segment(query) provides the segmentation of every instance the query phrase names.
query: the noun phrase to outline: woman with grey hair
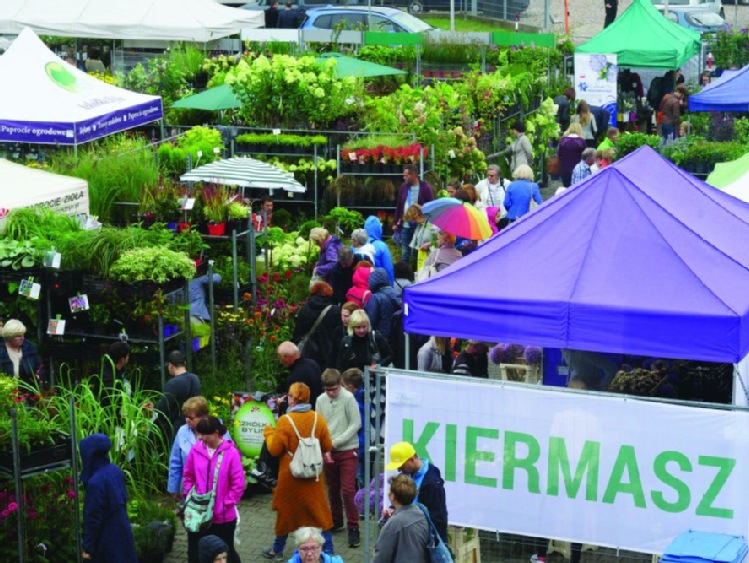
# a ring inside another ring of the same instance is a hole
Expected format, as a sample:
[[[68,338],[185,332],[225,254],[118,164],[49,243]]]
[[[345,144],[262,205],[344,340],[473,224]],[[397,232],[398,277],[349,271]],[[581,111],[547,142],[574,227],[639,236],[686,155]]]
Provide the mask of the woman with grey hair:
[[[531,201],[535,201],[538,204],[544,203],[538,186],[533,180],[534,176],[530,167],[526,164],[521,164],[514,170],[513,175],[514,180],[507,188],[504,204],[507,211],[507,216],[500,220],[498,227],[501,230],[505,227],[530,211]]]
[[[343,563],[343,559],[337,555],[330,555],[322,552],[322,547],[324,543],[324,539],[319,528],[311,527],[301,527],[291,534],[292,540],[296,546],[296,550],[293,555],[288,561],[288,563],[316,563],[320,562],[331,563]]]
[[[41,377],[42,360],[35,345],[31,342],[25,339],[26,327],[22,322],[16,319],[9,319],[2,328],[2,336],[5,344],[0,346],[0,372],[18,377],[27,383],[34,385],[40,383]]]
[[[351,242],[353,249],[355,263],[365,259],[373,264],[375,263],[375,249],[373,244],[369,243],[369,235],[366,230],[362,228],[363,229],[355,229],[351,235]]]

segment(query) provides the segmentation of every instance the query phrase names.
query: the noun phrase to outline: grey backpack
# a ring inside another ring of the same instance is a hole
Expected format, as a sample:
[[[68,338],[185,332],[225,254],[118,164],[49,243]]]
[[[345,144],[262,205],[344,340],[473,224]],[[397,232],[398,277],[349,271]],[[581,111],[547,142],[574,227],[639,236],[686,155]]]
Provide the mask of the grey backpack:
[[[323,468],[323,458],[320,443],[315,434],[317,418],[317,413],[314,411],[314,421],[310,437],[302,438],[291,416],[287,415],[293,429],[299,441],[297,449],[294,453],[288,452],[292,459],[290,466],[291,473],[294,477],[302,479],[309,479],[314,478],[318,480]]]

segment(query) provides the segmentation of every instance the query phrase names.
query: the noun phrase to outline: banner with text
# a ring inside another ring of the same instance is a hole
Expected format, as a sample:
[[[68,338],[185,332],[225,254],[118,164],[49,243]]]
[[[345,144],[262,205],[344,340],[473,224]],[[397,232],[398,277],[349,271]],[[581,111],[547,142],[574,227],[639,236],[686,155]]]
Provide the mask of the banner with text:
[[[389,369],[387,379],[387,402],[386,453],[393,443],[404,440],[413,443],[420,455],[428,458],[441,470],[446,486],[449,521],[457,525],[615,547],[658,554],[680,533],[690,529],[749,536],[749,505],[746,501],[749,479],[749,412],[727,411],[634,400],[621,397],[583,395],[522,386],[501,385],[473,380],[438,380]]]
[[[575,54],[575,74],[576,96],[578,100],[585,100],[588,104],[605,108],[610,112],[609,126],[617,126],[617,80],[618,76],[617,55],[613,54]]]

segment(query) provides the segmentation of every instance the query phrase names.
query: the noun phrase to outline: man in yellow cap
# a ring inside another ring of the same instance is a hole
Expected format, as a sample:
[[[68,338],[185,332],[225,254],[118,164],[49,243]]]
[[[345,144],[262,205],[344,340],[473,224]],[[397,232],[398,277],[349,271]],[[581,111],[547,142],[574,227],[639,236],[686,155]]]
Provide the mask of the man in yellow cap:
[[[389,471],[396,470],[411,477],[417,486],[418,492],[415,501],[420,503],[426,507],[435,526],[443,541],[447,544],[448,540],[447,533],[448,520],[444,484],[440,470],[425,458],[420,458],[412,444],[405,442],[399,442],[390,447],[390,461],[385,468]],[[393,512],[392,508],[387,508],[383,510],[383,517],[389,517]]]

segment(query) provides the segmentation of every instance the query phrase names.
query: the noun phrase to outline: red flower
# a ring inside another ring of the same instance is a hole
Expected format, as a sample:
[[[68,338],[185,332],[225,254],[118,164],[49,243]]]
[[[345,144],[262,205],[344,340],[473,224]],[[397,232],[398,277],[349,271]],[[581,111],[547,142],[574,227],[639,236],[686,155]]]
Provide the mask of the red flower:
[[[293,274],[292,273],[290,270],[286,270],[288,271],[285,271],[285,276],[287,280],[290,280]]]
[[[277,272],[276,271],[273,275],[273,281],[277,283],[280,281],[280,274]]]

